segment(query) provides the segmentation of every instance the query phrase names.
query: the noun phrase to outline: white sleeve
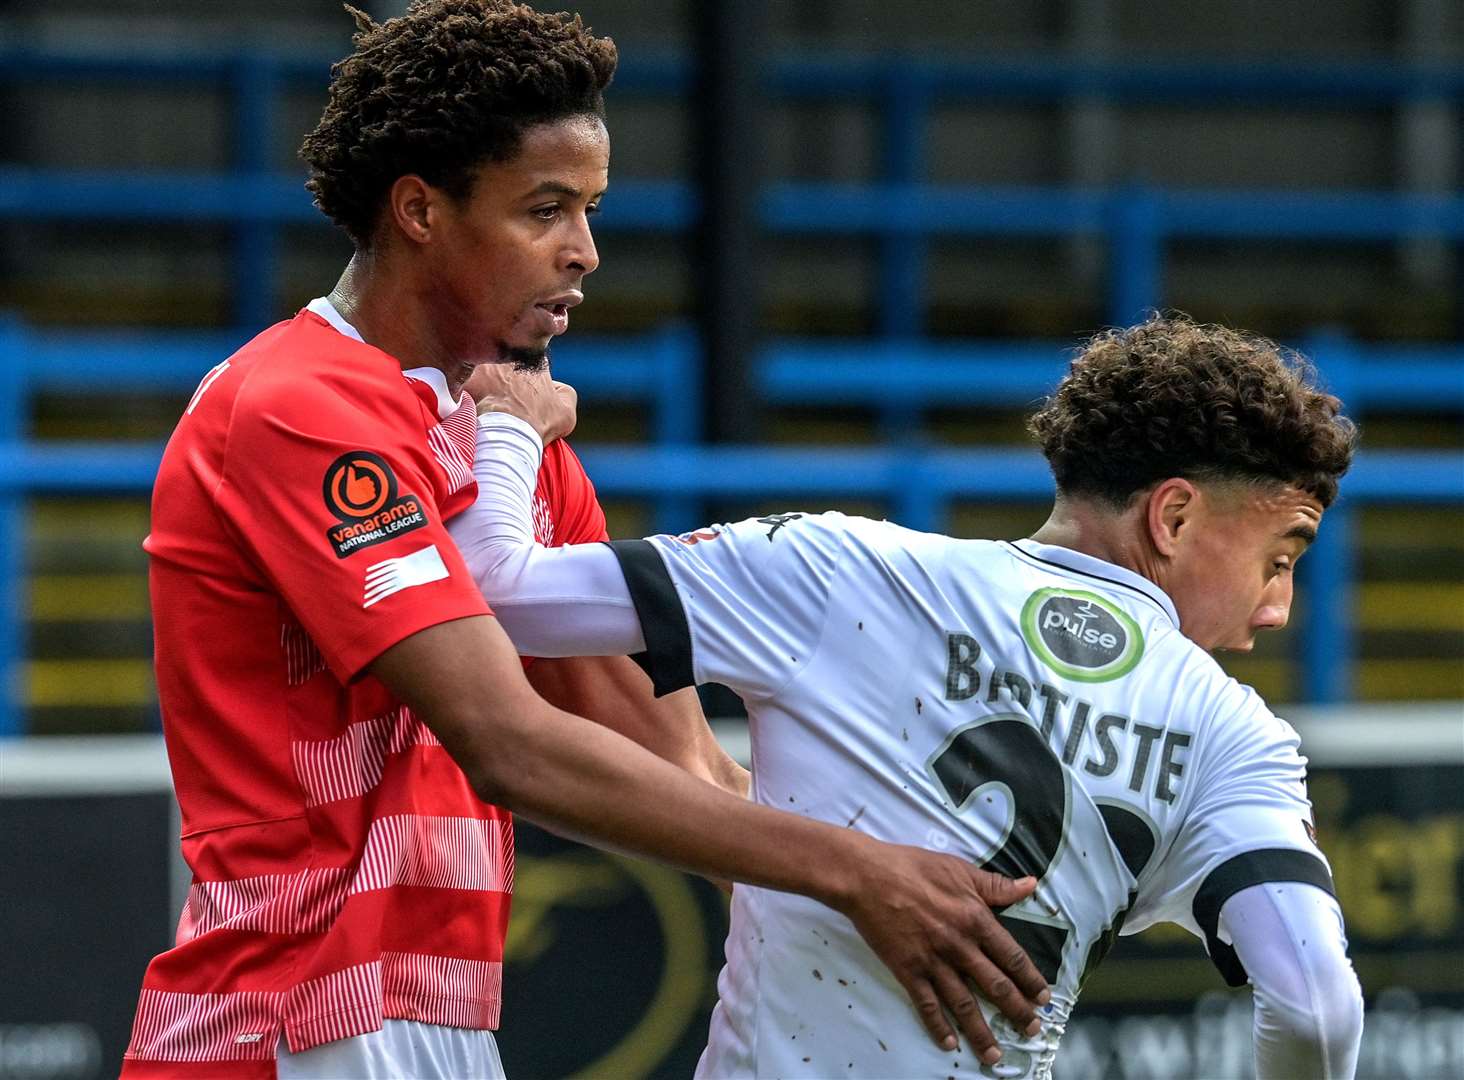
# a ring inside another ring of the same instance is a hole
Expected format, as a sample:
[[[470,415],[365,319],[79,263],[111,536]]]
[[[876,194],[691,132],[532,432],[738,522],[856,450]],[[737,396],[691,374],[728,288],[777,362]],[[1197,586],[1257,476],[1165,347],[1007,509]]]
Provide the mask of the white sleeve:
[[[1254,1042],[1258,1080],[1277,1078],[1351,1078],[1355,1071],[1362,1033],[1363,1005],[1359,983],[1346,954],[1347,945],[1340,906],[1331,894],[1313,885],[1291,882],[1249,885],[1226,900],[1219,914],[1218,936],[1234,947],[1254,989]]]
[[[780,514],[674,536],[546,549],[533,543],[532,500],[542,448],[534,429],[516,418],[496,413],[481,418],[475,472],[479,490],[475,504],[450,522],[449,529],[479,587],[520,652],[538,656],[638,654],[659,695],[702,682],[721,682],[743,696],[769,696],[784,685],[811,657],[822,631],[830,584],[842,552],[846,518],[837,514]]]
[[[477,454],[474,469],[478,485],[477,501],[447,525],[477,584],[519,652],[539,657],[634,654],[646,648],[632,599],[615,555],[603,543],[547,548],[535,544],[532,520],[532,503],[543,446],[532,426],[507,414],[492,413],[480,418]]]
[[[732,525],[717,525],[678,536],[657,536],[645,540],[615,541],[610,545],[620,559],[645,632],[647,651],[644,663],[659,694],[706,681],[724,684],[743,697],[766,698],[781,690],[814,656],[823,633],[832,584],[843,551],[849,521],[838,513],[810,514],[792,513],[749,519]]]
[[[1227,680],[1211,698],[1208,717],[1196,728],[1195,741],[1204,749],[1190,765],[1193,793],[1177,835],[1151,879],[1140,886],[1140,897],[1123,929],[1133,933],[1157,921],[1175,921],[1203,938],[1212,961],[1230,986],[1244,986],[1247,974],[1239,957],[1218,936],[1218,916],[1225,902],[1238,891],[1267,881],[1307,882],[1329,892],[1334,891],[1329,865],[1311,836],[1312,811],[1305,787],[1306,760],[1299,752],[1299,738],[1291,727],[1273,715],[1256,694]]]

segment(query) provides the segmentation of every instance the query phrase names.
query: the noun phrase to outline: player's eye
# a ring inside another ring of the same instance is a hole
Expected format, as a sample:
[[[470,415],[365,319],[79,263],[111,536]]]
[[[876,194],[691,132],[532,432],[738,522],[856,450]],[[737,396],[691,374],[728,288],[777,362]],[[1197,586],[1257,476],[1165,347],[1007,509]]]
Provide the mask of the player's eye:
[[[535,208],[530,212],[537,218],[546,222],[554,220],[560,214],[560,208],[558,204],[554,204],[549,206]]]
[[[587,217],[596,215],[600,213],[601,208],[599,202],[592,202],[587,205],[585,212]]]

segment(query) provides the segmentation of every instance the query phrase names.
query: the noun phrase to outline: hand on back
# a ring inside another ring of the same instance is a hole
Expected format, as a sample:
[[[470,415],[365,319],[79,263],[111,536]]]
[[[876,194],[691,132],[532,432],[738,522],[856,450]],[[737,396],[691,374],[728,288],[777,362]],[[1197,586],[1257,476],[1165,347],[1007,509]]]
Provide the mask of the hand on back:
[[[913,847],[881,844],[877,878],[864,878],[862,891],[840,908],[909,994],[922,1023],[938,1045],[954,1050],[957,1044],[951,1018],[984,1063],[992,1064],[1001,1052],[973,993],[973,989],[997,1007],[1018,1030],[1034,1035],[1039,1018],[1035,1008],[1051,999],[1044,978],[990,910],[1013,904],[1029,895],[1037,883],[1031,878],[1014,881],[975,867],[963,860]]]

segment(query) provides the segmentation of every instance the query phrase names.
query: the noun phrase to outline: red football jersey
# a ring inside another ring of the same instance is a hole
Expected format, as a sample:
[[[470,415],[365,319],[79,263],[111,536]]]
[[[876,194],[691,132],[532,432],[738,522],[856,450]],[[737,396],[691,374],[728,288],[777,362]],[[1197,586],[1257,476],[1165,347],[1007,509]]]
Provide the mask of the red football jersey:
[[[533,516],[536,540],[549,547],[573,544],[602,542],[609,539],[604,512],[598,502],[594,488],[576,454],[565,441],[559,440],[546,446],[538,475],[533,510]]]
[[[438,389],[405,376],[394,358],[343,334],[309,311],[266,331],[204,377],[167,447],[154,491],[149,552],[158,688],[167,745],[182,816],[182,846],[194,880],[173,948],[155,959],[146,973],[124,1072],[130,1076],[272,1077],[281,1033],[293,1051],[380,1028],[385,1017],[471,1028],[495,1028],[499,1020],[502,952],[514,879],[509,814],[481,801],[433,734],[364,669],[387,648],[425,627],[489,612],[443,525],[474,500],[475,409],[465,395],[445,417]]]

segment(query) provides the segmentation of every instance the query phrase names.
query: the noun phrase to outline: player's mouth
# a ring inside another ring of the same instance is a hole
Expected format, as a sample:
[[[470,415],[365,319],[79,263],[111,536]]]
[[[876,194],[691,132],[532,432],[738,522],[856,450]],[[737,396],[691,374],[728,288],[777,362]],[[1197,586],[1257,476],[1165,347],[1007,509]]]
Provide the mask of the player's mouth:
[[[569,309],[583,301],[583,294],[577,290],[569,290],[537,303],[535,307],[542,328],[553,337],[562,334],[567,330],[569,322]]]

